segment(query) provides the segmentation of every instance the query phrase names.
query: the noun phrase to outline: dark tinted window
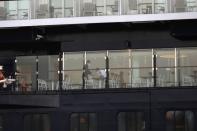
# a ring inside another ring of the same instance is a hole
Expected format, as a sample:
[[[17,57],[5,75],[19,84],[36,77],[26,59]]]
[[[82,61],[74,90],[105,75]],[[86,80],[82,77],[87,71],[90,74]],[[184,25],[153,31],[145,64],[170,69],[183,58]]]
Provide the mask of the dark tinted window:
[[[166,131],[194,131],[194,114],[193,112],[188,110],[189,111],[170,111],[166,112]]]
[[[24,131],[50,131],[50,119],[48,114],[28,114],[30,115],[25,115],[24,120]]]
[[[140,112],[120,112],[118,116],[118,131],[145,131],[145,124],[144,113]]]
[[[73,113],[72,115],[71,113],[70,122],[70,130],[73,131],[97,131],[97,117],[96,113]]]

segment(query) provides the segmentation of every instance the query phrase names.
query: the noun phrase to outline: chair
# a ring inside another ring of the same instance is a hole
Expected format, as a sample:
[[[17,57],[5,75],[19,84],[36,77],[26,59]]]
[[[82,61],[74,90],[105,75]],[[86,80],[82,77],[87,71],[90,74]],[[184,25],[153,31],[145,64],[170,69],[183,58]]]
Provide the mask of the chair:
[[[45,80],[39,79],[38,80],[38,90],[47,90],[47,82]]]
[[[6,14],[6,9],[4,7],[0,7],[0,20],[6,20],[7,15]]]
[[[37,18],[48,18],[49,16],[49,8],[48,4],[41,4],[39,7],[38,11],[37,9]]]
[[[185,0],[176,0],[175,3],[175,12],[185,12],[186,6]]]
[[[92,3],[84,3],[83,8],[83,16],[93,16],[97,15],[96,12],[96,5]]]

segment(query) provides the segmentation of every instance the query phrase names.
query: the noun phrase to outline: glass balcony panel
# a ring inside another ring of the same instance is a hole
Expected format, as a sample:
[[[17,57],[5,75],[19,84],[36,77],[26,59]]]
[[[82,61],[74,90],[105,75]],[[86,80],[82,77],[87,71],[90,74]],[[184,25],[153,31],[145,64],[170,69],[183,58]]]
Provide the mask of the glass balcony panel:
[[[38,61],[39,59],[38,64],[38,90],[57,90],[59,89],[56,85],[59,79],[58,71],[59,69],[58,55],[53,55],[55,56],[38,56]]]
[[[197,0],[186,0],[187,4],[187,12],[196,12],[197,10]]]
[[[63,12],[62,14],[63,9],[61,8],[63,8],[62,4],[62,0],[51,0],[51,5],[49,7],[50,11],[49,9],[50,12],[49,13],[51,18],[59,18],[63,17]]]
[[[131,73],[132,75],[131,79],[132,83],[131,86],[134,87],[138,88],[143,87],[153,87],[153,82],[154,84],[153,79],[152,68],[133,68]]]
[[[82,68],[81,70],[65,70],[64,73],[64,77],[62,83],[62,88],[63,90],[76,89],[82,89],[83,84],[82,83],[83,78],[82,76],[83,72]],[[58,84],[55,86],[59,86]]]
[[[29,19],[30,17],[30,1],[28,0],[19,0],[18,3],[18,19]]]
[[[87,52],[86,57],[86,63],[83,68],[84,72],[83,77],[84,75],[85,87],[86,88],[95,88],[99,87],[100,88],[104,88],[105,86],[105,81],[107,76],[106,71],[106,52],[102,51],[101,52],[97,51],[99,52]],[[103,84],[101,85],[97,84],[96,86],[95,83],[99,83],[100,82]],[[93,86],[92,84],[93,82]]]
[[[7,10],[7,19],[10,20],[14,20],[18,19],[18,14],[17,5],[17,1],[7,1],[7,8],[6,6]]]
[[[163,49],[159,50],[156,50],[156,56],[157,54],[156,61],[156,66],[159,67],[175,67],[175,50],[171,49]]]
[[[122,0],[122,14],[124,14],[133,15],[138,14],[138,7],[137,6],[138,0]]]
[[[35,2],[35,6],[34,4],[36,11],[35,9],[36,19],[49,18],[50,18],[52,13],[49,11],[53,10],[49,4],[49,1],[47,0],[39,0]]]
[[[109,51],[109,67],[112,68],[127,68],[131,67],[131,58],[129,52],[129,50],[124,50],[126,51]]]
[[[197,84],[197,67],[180,67],[180,85],[183,86],[196,86]]]
[[[153,12],[153,5],[152,7],[153,3],[152,5],[152,0],[138,0],[138,13],[141,14],[152,14]]]
[[[154,3],[154,13],[157,14],[167,13],[168,12],[167,7],[167,0],[155,0]]]
[[[105,14],[106,6],[103,4],[105,4],[105,0],[96,0],[96,11],[97,11],[96,15],[99,16],[105,15],[106,13]]]
[[[120,11],[119,6],[120,8],[120,1],[118,0],[106,0],[106,15],[119,15]]]
[[[16,73],[16,78],[17,86],[16,90],[23,91],[33,91],[37,89],[37,88],[36,84],[37,86],[36,73],[36,56],[18,56],[20,57],[16,57],[17,62],[16,65],[17,72]]]
[[[152,67],[152,51],[151,49],[149,50],[133,50],[131,53],[132,55],[132,59],[131,57],[132,62],[131,63],[132,67],[137,67],[135,68],[142,67]]]
[[[81,70],[83,69],[84,59],[84,54],[82,53],[64,53],[64,68],[63,66],[64,70],[74,70],[78,69]]]
[[[190,48],[184,48],[186,49],[181,49],[179,50],[180,54],[179,52],[180,55],[179,56],[180,66],[182,67],[185,66],[183,67],[192,66],[197,66],[196,55],[197,57],[197,52],[196,48],[188,49]]]
[[[120,69],[110,69],[109,74],[109,87],[112,88],[130,88],[131,86],[131,69],[124,69],[118,68]]]
[[[177,84],[175,81],[175,68],[165,67],[161,68],[157,68],[157,77],[156,82],[157,80],[157,86],[160,87],[169,87],[176,86]]]
[[[78,52],[76,53],[64,53],[64,57],[63,68],[64,70],[63,75],[63,79],[62,86],[64,90],[67,89],[82,89],[83,81],[82,82],[83,78],[83,73],[84,57],[84,53]]]
[[[72,17],[77,15],[73,13],[75,13],[74,10],[74,8],[76,12],[77,11],[79,10],[75,8],[76,6],[76,2],[73,0],[65,0],[64,2],[65,6],[64,4],[64,9],[65,17]]]
[[[176,0],[171,2],[175,2],[173,3],[174,5],[173,6],[174,8],[174,12],[186,12],[187,10],[187,4],[186,0]]]
[[[81,5],[80,16],[97,16],[97,12],[96,3],[92,1],[88,0],[81,0]]]

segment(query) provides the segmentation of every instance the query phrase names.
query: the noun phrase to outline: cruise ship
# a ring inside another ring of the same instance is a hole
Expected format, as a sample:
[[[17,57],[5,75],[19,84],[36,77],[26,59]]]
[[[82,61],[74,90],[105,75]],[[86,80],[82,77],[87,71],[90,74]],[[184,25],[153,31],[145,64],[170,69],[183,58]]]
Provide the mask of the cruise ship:
[[[0,1],[0,131],[197,131],[197,0],[7,0],[5,1]]]

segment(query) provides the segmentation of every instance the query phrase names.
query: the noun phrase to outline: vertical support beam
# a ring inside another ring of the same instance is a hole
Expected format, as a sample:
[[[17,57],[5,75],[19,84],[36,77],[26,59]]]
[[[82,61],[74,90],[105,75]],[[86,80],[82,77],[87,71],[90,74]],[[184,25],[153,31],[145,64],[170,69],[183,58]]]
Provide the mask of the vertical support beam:
[[[59,72],[58,70],[59,78],[59,91],[62,92],[62,85],[63,81],[62,83],[63,79],[63,74],[62,76],[63,72],[63,52],[61,52],[60,51],[58,60],[59,64]]]
[[[157,62],[156,58],[157,60],[157,56],[154,50],[153,52],[153,76],[154,80],[153,78],[154,82],[154,87],[156,87],[157,83],[157,70],[156,63],[157,65],[156,61]]]
[[[107,50],[107,54],[105,58],[106,62],[106,77],[105,84],[105,88],[109,88],[109,57],[108,52]]]
[[[38,68],[39,70],[38,65],[39,60],[37,55],[36,58],[36,73],[35,71],[36,77],[36,82],[37,80],[36,85],[36,91],[40,90],[38,88],[38,83],[39,73]]]

